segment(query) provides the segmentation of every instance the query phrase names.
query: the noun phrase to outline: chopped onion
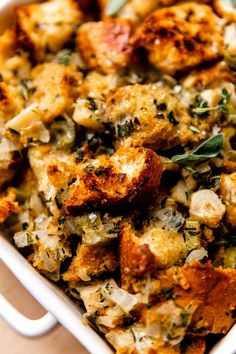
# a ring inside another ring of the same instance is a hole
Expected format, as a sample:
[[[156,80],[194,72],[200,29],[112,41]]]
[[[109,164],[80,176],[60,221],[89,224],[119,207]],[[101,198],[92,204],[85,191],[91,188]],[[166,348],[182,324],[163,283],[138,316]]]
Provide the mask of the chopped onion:
[[[112,345],[115,349],[122,348],[128,348],[132,347],[135,343],[134,341],[134,337],[131,331],[132,330],[121,331],[123,330],[118,330],[114,331],[111,331],[105,335],[106,338]]]
[[[97,320],[97,324],[111,328],[115,328],[117,324],[116,325],[116,321],[114,321],[114,318],[110,316],[98,316]]]
[[[32,245],[34,242],[35,244],[35,238],[32,232],[30,232],[26,230],[27,231],[22,231],[15,233],[14,238],[14,240],[16,247],[21,248],[23,248]]]
[[[124,312],[129,313],[134,307],[137,303],[137,298],[133,295],[130,294],[126,291],[118,287],[115,282],[111,282],[113,283],[109,283],[104,287],[102,289],[102,294],[103,294],[105,298],[107,298],[111,300],[119,306],[121,307]]]
[[[156,215],[158,218],[160,220],[168,227],[173,230],[177,231],[181,228],[185,221],[185,220],[181,213],[180,213],[175,209],[171,207],[167,207],[169,208],[164,208],[160,210],[156,213]]]
[[[78,275],[81,279],[83,281],[90,281],[91,279],[91,277],[89,277],[86,271],[86,267],[80,267],[78,270]]]
[[[195,250],[191,251],[187,258],[186,259],[185,263],[190,263],[194,261],[199,260],[199,261],[205,258],[206,257],[208,257],[208,252],[203,248],[202,248]]]

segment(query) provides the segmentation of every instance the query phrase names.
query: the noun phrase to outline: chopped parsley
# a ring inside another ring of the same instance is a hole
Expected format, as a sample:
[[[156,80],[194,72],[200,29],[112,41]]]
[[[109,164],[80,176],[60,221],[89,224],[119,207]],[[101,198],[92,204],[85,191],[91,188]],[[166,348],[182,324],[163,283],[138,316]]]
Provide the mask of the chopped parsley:
[[[176,295],[174,294],[173,293],[174,288],[170,288],[166,290],[162,290],[161,293],[165,301],[166,300],[171,299],[175,300],[176,299]]]
[[[132,121],[133,120],[125,120],[124,122],[117,124],[117,133],[118,137],[122,138],[125,137],[129,136],[134,130],[134,125]]]
[[[58,63],[62,65],[66,65],[65,66],[69,65],[71,60],[72,54],[72,53],[68,51],[69,52],[66,52],[63,56],[59,58]]]

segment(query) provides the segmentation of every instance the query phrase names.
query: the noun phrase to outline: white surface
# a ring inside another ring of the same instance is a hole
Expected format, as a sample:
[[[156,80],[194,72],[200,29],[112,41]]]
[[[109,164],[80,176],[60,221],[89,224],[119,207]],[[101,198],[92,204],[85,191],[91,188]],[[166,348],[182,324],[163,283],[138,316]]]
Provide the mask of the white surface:
[[[92,354],[111,354],[112,352],[108,346],[97,333],[92,330],[88,325],[84,323],[82,313],[76,305],[61,291],[43,277],[31,266],[28,263],[10,243],[1,236],[0,239],[0,258],[13,273],[40,304],[48,311],[84,345]],[[15,320],[14,327],[17,327],[17,317]],[[3,309],[0,306],[0,317]]]
[[[37,320],[33,320],[29,319],[23,315],[10,304],[2,294],[0,294],[0,315],[3,320],[7,323],[17,332],[21,335],[27,337],[34,337],[32,338],[40,337],[50,332],[57,326],[58,322],[50,313],[45,314],[44,316]]]
[[[114,353],[106,343],[102,340],[100,336],[89,327],[84,324],[82,314],[74,303],[58,289],[50,283],[39,274],[26,261],[3,236],[0,236],[0,258],[14,274],[31,294],[35,297],[44,308],[48,311],[66,328],[93,354],[109,354]],[[233,329],[224,338],[209,354],[236,354],[236,324]],[[10,13],[15,6],[25,3],[34,2],[30,0],[0,0],[0,32],[10,20]],[[6,318],[6,312],[3,306],[9,306],[2,296],[0,299],[0,316],[4,317],[9,322],[11,322],[12,327],[18,330],[17,321],[17,316],[20,314],[15,312],[14,318],[14,310],[10,309],[12,316],[10,321],[10,317]],[[43,327],[40,327],[41,332],[44,333],[52,327],[48,325],[48,317],[50,325],[55,325],[54,318],[47,314]],[[28,321],[25,317],[23,321]]]

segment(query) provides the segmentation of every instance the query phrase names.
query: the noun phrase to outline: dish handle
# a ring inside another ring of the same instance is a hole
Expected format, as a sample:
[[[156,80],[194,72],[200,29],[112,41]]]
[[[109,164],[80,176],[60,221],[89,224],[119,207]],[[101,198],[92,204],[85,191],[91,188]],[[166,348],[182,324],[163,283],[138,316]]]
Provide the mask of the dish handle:
[[[21,335],[27,337],[35,338],[40,337],[50,332],[58,325],[58,321],[50,313],[46,313],[44,316],[39,319],[35,320],[30,319],[26,317],[22,314],[11,304],[9,302],[1,293],[0,296],[0,316],[8,325]]]

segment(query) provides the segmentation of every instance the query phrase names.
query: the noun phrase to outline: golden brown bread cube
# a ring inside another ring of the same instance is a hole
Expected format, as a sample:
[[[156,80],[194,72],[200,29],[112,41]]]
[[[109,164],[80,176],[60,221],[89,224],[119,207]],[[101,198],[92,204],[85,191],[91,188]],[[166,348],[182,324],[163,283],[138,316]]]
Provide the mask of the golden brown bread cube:
[[[231,82],[236,84],[236,73],[230,69],[226,63],[222,61],[210,67],[203,69],[199,70],[195,70],[181,80],[181,84],[187,89],[196,89],[200,91],[204,89],[218,87],[225,82]]]
[[[16,8],[14,21],[15,25],[15,30],[18,42],[21,47],[29,52],[34,60],[37,62],[43,61],[46,53],[51,52],[55,53],[61,49],[70,39],[76,28],[82,19],[82,15],[79,9],[77,0],[67,0],[65,5],[65,0],[52,0],[41,4],[32,4],[23,6]]]
[[[58,116],[68,109],[70,109],[73,102],[73,98],[77,97],[79,84],[80,86],[81,77],[80,73],[77,72],[71,68],[58,64],[52,63],[44,63],[46,64],[39,65],[34,68],[32,72],[32,87],[34,87],[35,91],[30,98],[30,103],[39,103],[40,108],[43,113],[43,121],[47,123],[53,122],[54,118]]]
[[[137,25],[141,23],[145,18],[148,14],[157,9],[164,7],[173,5],[177,3],[181,2],[181,0],[147,0],[143,1],[137,0],[128,0],[116,13],[112,15],[112,17],[128,19],[128,20]],[[106,18],[110,16],[110,15],[107,11],[109,3],[109,0],[98,0],[99,5],[101,12],[101,17]],[[209,3],[213,0],[201,0],[197,3]]]
[[[159,225],[151,224],[145,228],[147,229],[140,232],[135,230],[132,224],[125,223],[122,228],[120,235],[120,260],[121,272],[124,276],[128,275],[137,276],[144,276],[153,272],[160,268],[166,268],[175,264],[185,256],[187,251],[183,237],[181,234],[173,230],[164,230]]]
[[[192,263],[186,264],[182,267],[172,267],[160,273],[159,278],[163,290],[173,288],[172,294],[176,295],[175,303],[183,308],[187,308],[191,303],[191,306],[196,306],[188,332],[197,336],[204,336],[209,333],[227,333],[235,320],[234,315],[236,300],[236,269],[229,269],[215,268],[209,263],[201,264],[198,260]]]
[[[108,94],[106,110],[105,111],[105,120],[115,125],[116,134],[119,139],[116,144],[119,146],[137,146],[144,145],[159,150],[164,150],[169,149],[179,144],[184,146],[187,143],[194,140],[194,134],[189,128],[191,120],[184,106],[180,103],[171,90],[152,84],[145,85],[136,84],[127,86],[119,88],[113,93]]]
[[[73,156],[67,154],[63,152],[59,152],[54,150],[52,146],[48,145],[42,145],[35,147],[31,147],[28,152],[28,156],[30,165],[36,178],[38,184],[38,188],[39,192],[43,193],[45,201],[51,203],[53,210],[55,207],[55,199],[58,193],[68,186],[74,163]]]
[[[108,208],[119,209],[123,207],[131,205],[135,202],[139,203],[143,200],[152,198],[158,190],[162,173],[162,165],[158,156],[152,150],[139,147],[137,148],[122,148],[117,151],[110,157],[106,155],[102,155],[93,160],[89,160],[88,162],[79,164],[75,169],[74,174],[76,181],[69,186],[68,197],[64,204],[64,208],[67,213],[77,214],[87,210]]]
[[[1,194],[0,197],[0,224],[2,223],[9,217],[13,214],[16,214],[20,212],[20,208],[18,207],[18,203],[14,200],[16,200],[16,196],[13,190],[13,189],[10,188],[6,190],[6,192]]]
[[[82,244],[78,246],[77,255],[73,258],[68,270],[63,274],[63,280],[68,281],[74,283],[81,281],[90,281],[92,277],[96,277],[101,275],[107,272],[114,272],[116,269],[118,264],[116,256],[110,245],[90,245]]]
[[[201,5],[194,2],[190,2],[158,10],[150,14],[139,28],[132,41],[134,48],[146,48],[150,62],[159,70],[170,75],[174,75],[178,72],[183,72],[204,63],[212,61],[221,57],[223,53],[223,46],[222,29],[220,25],[219,18],[215,15],[210,7],[206,5]]]
[[[129,42],[131,34],[131,26],[128,22],[120,20],[106,20],[108,21],[92,22],[86,23],[81,26],[78,32],[77,39],[77,44],[78,48],[81,52],[86,64],[88,68],[100,71],[104,73],[108,73],[123,68],[128,64],[130,49]]]
[[[13,116],[18,113],[23,109],[23,99],[19,89],[11,85],[9,85],[4,82],[0,82],[0,123],[1,125],[1,121],[5,122],[9,120]]]

